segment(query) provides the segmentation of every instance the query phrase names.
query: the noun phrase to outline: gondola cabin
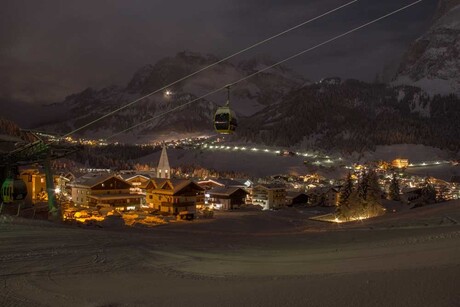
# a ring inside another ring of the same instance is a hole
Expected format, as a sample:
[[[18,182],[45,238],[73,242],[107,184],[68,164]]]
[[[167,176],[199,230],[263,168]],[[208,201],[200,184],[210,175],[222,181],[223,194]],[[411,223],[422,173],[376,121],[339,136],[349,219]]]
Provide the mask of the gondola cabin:
[[[15,201],[24,200],[27,194],[27,187],[23,180],[19,179],[6,179],[3,184],[1,188],[1,194],[3,203],[11,203]]]
[[[219,107],[216,112],[214,118],[214,126],[216,131],[221,134],[231,134],[235,132],[237,125],[237,120],[234,112],[227,106],[222,106],[224,107]]]

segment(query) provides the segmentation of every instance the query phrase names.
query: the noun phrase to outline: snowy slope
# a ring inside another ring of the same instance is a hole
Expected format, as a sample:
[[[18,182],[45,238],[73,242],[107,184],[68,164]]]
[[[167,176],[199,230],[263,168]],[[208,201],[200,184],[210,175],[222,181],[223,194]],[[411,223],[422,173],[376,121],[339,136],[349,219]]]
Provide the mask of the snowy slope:
[[[262,306],[266,307],[285,306],[373,306],[377,307],[396,306],[418,307],[427,306],[457,306],[460,299],[458,288],[460,272],[460,227],[455,221],[460,221],[460,203],[456,201],[384,216],[347,225],[334,225],[308,220],[308,213],[295,209],[260,212],[240,211],[216,214],[214,219],[180,222],[151,229],[119,229],[70,227],[42,221],[11,218],[0,216],[0,306],[200,306]]]

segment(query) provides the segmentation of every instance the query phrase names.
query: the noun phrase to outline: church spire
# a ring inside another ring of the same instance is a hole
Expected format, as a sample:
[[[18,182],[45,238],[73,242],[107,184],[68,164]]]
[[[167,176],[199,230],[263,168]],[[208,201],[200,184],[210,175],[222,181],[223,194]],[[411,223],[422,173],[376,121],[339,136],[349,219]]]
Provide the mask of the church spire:
[[[166,149],[166,147],[164,144],[162,150],[160,157],[159,163],[156,172],[156,177],[159,178],[164,178],[169,179],[170,177],[170,167]]]

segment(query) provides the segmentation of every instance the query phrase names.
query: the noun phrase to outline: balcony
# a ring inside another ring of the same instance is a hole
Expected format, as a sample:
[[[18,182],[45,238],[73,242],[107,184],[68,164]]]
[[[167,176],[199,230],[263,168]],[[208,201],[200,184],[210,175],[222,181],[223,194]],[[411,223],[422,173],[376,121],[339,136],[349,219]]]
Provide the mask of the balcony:
[[[182,207],[195,206],[196,204],[196,202],[190,201],[188,202],[181,202],[177,203],[167,202],[161,202],[161,206],[164,207]]]

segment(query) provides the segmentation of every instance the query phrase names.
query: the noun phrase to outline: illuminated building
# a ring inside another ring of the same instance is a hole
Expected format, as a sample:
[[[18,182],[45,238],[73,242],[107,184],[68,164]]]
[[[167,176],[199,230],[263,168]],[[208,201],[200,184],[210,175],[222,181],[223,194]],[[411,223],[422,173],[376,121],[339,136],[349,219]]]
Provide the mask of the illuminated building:
[[[252,191],[252,200],[254,205],[260,205],[265,210],[279,208],[285,205],[286,199],[286,191],[284,187],[279,185],[269,184],[259,184],[254,187]]]
[[[248,193],[244,189],[236,187],[217,187],[207,191],[208,197],[207,201],[209,206],[217,209],[230,210],[238,208],[245,203],[246,196]]]
[[[409,165],[409,160],[407,159],[396,159],[392,161],[392,166],[396,168],[407,168]]]
[[[167,179],[155,178],[150,180],[146,188],[146,201],[149,207],[157,210],[163,213],[176,215],[181,214],[187,214],[194,215],[196,212],[197,195],[203,192],[203,188],[191,180],[179,179]]]
[[[87,207],[110,206],[121,211],[137,209],[140,205],[142,196],[138,194],[130,194],[131,184],[113,174],[90,174],[79,178],[72,185],[72,199],[75,204],[80,206]]]

